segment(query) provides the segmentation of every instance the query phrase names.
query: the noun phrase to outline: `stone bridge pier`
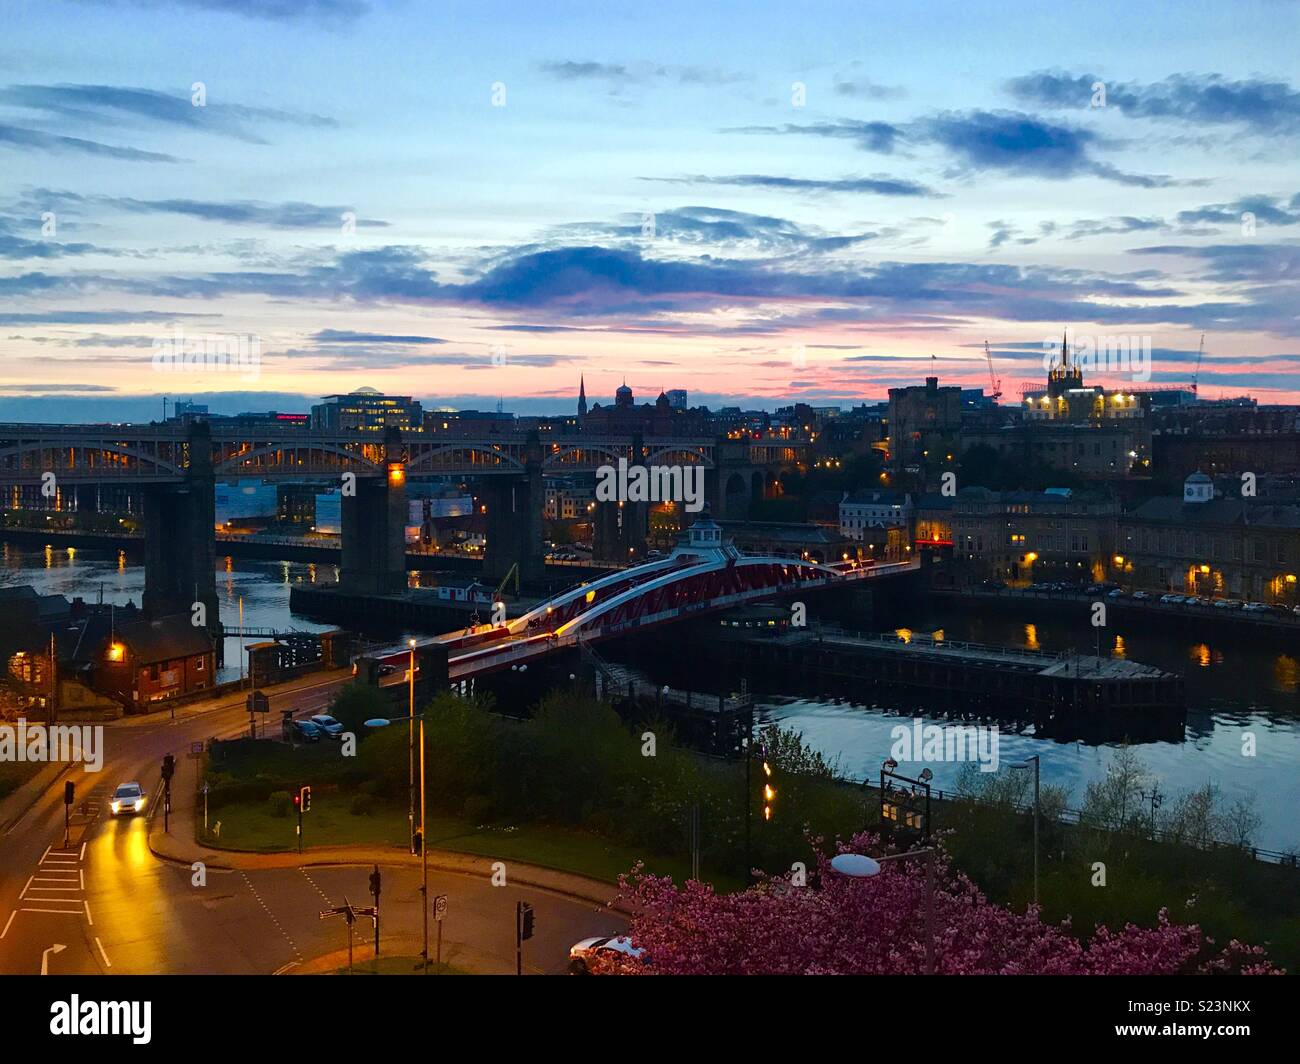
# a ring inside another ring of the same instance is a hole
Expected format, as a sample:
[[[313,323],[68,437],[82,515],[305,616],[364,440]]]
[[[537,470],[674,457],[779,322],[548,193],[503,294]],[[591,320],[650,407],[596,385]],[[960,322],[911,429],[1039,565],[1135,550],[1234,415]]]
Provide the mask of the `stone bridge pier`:
[[[729,440],[724,438],[717,441],[715,448],[715,467],[709,471],[706,480],[706,495],[712,517],[716,520],[746,520],[749,516],[751,502],[764,498],[768,476],[767,469],[752,462],[747,442],[743,440]]]
[[[486,545],[484,554],[483,575],[485,582],[495,585],[502,582],[517,562],[520,584],[538,586],[545,580],[545,563],[543,545],[543,513],[545,497],[542,473],[543,452],[538,434],[534,429],[527,437],[525,453],[525,468],[522,474],[498,475],[485,478],[481,494],[487,509]]]
[[[342,547],[340,587],[359,594],[388,594],[403,591],[407,585],[405,558],[405,528],[409,517],[406,490],[406,464],[398,429],[386,430],[384,471],[377,475],[357,476],[351,484],[345,481],[341,503],[341,533]]]
[[[216,643],[218,662],[222,659],[222,633],[215,579],[215,484],[212,466],[210,428],[203,421],[191,425],[188,442],[190,459],[184,482],[177,484],[149,484],[144,491],[144,527],[145,585],[142,602],[145,615],[154,618],[178,614],[199,618]]]

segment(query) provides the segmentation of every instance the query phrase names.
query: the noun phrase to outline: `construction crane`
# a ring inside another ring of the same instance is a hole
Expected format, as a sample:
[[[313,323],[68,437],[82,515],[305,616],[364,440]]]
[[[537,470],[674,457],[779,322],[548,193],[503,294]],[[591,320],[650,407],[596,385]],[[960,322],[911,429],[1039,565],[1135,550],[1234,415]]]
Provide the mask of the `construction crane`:
[[[1202,332],[1200,339],[1197,361],[1191,384],[1191,388],[1194,398],[1197,397],[1198,391],[1199,373],[1204,352],[1204,344],[1205,336]]]
[[[986,359],[988,366],[992,388],[992,397],[995,402],[1002,397],[1002,389],[1000,379],[996,376],[987,339],[984,344]]]

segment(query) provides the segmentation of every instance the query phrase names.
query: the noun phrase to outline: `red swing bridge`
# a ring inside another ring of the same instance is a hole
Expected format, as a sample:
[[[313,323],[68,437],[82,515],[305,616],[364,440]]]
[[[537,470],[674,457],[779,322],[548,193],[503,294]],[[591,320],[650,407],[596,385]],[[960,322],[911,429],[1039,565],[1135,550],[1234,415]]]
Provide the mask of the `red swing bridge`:
[[[707,517],[695,522],[671,554],[568,589],[510,620],[480,625],[369,655],[371,661],[391,667],[389,683],[405,682],[411,648],[417,656],[436,650],[447,655],[449,681],[454,683],[529,664],[559,652],[758,601],[846,586],[916,571],[921,565],[920,557],[893,563],[850,561],[827,564],[776,556],[745,554],[723,539],[721,527]]]

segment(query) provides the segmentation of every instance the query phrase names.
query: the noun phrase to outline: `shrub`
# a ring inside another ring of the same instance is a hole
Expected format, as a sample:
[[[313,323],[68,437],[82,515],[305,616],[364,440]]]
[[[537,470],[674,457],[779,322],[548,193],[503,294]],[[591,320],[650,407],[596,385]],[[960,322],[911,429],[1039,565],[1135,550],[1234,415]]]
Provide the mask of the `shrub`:
[[[350,813],[354,816],[368,816],[373,814],[375,806],[375,801],[372,795],[361,793],[354,796],[350,804]]]
[[[288,791],[277,791],[270,794],[267,801],[269,812],[272,817],[279,818],[287,818],[292,808],[292,798]]]

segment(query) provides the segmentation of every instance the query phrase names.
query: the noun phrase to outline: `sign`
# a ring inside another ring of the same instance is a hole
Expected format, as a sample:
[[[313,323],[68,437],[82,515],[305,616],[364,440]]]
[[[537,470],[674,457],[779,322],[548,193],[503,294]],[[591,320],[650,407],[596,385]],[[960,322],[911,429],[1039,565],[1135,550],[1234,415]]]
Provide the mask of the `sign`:
[[[439,895],[435,897],[434,906],[435,921],[442,921],[446,915],[448,902],[448,896],[444,895]]]
[[[202,742],[191,742],[188,756],[192,759],[197,760],[202,757],[204,745]]]
[[[269,712],[270,706],[268,697],[264,692],[258,691],[254,691],[249,693],[246,697],[246,711],[250,713],[257,712],[264,713]]]

